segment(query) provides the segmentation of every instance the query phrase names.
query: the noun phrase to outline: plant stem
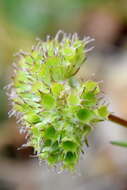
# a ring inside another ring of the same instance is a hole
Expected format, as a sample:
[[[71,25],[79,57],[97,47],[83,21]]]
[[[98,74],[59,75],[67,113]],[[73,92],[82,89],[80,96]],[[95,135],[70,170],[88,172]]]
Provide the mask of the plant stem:
[[[127,120],[125,120],[119,117],[112,114],[111,113],[108,117],[109,120],[124,127],[127,128]]]

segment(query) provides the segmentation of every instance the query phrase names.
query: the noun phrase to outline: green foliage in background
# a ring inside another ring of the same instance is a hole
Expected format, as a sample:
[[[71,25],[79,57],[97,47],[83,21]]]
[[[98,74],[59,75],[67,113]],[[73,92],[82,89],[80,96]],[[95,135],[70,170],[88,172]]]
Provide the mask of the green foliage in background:
[[[98,83],[90,80],[83,82],[74,77],[86,59],[86,54],[87,50],[86,45],[92,40],[89,38],[85,38],[81,41],[78,37],[77,34],[69,35],[59,32],[52,40],[48,36],[46,41],[39,41],[32,49],[30,52],[19,52],[19,59],[15,65],[14,65],[16,69],[13,77],[13,81],[11,85],[10,98],[12,101],[12,109],[10,112],[10,116],[15,114],[21,124],[21,129],[27,131],[28,139],[27,146],[33,146],[37,155],[40,160],[44,160],[49,164],[47,165],[55,166],[59,164],[62,169],[74,170],[76,165],[80,158],[80,154],[84,151],[84,144],[87,143],[87,138],[95,124],[108,118],[108,114],[107,106],[103,104],[100,98],[100,89]]]
[[[43,30],[43,34],[48,32],[53,33],[60,27],[64,28],[64,29],[69,27],[70,23],[73,23],[71,27],[71,30],[75,30],[77,26],[77,24],[75,25],[76,21],[82,13],[87,13],[87,9],[88,10],[92,8],[98,8],[98,7],[111,5],[116,8],[118,7],[119,9],[124,8],[126,11],[126,7],[124,1],[124,0],[121,1],[116,4],[115,0],[83,0],[51,0],[1,0],[0,3],[0,15],[2,15],[6,20],[7,18],[7,23],[11,23],[15,27],[33,34],[40,35]]]
[[[121,141],[111,141],[111,144],[114,145],[127,148],[127,142]]]

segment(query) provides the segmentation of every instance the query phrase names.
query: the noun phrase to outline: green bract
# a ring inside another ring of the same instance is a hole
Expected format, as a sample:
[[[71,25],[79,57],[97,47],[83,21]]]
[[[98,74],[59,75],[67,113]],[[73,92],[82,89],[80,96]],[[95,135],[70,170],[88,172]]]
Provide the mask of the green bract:
[[[21,128],[28,132],[28,140],[27,145],[32,146],[35,150],[39,159],[46,160],[49,165],[56,166],[57,164],[61,164],[61,168],[70,170],[74,170],[77,163],[79,161],[80,155],[83,150],[84,145],[87,141],[87,137],[91,131],[92,128],[96,123],[107,119],[109,114],[106,105],[101,105],[100,98],[99,99],[100,89],[98,83],[93,81],[82,82],[75,79],[74,76],[80,68],[80,66],[86,61],[86,46],[89,41],[89,39],[80,40],[76,34],[68,37],[65,33],[60,41],[58,33],[55,38],[47,41],[39,41],[31,51],[27,53],[20,53],[20,57],[16,65],[16,71],[13,80],[10,95],[12,102],[12,110],[11,115],[15,114],[21,124]]]

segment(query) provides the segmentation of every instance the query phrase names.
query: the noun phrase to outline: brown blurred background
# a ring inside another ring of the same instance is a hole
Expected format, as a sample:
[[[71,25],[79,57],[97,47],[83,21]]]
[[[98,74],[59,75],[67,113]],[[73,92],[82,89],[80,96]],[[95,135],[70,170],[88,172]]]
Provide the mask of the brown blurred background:
[[[47,34],[54,35],[60,28],[66,32],[77,32],[80,37],[89,35],[97,40],[93,44],[96,48],[88,54],[88,63],[81,68],[78,76],[84,79],[94,79],[98,81],[104,81],[101,85],[103,90],[106,95],[106,99],[110,104],[110,110],[123,118],[127,119],[127,0],[0,0],[0,190],[55,190],[59,189],[76,190],[127,190],[127,149],[116,147],[110,144],[111,140],[127,140],[127,130],[109,122],[105,122],[98,126],[89,139],[90,143],[90,147],[86,149],[86,153],[81,160],[78,167],[78,172],[73,176],[67,173],[58,174],[57,172],[49,170],[44,164],[40,166],[37,160],[31,156],[34,151],[30,148],[26,148],[21,150],[17,150],[25,141],[24,136],[20,134],[14,118],[8,118],[8,112],[10,108],[5,91],[3,87],[9,83],[9,79],[12,71],[11,65],[15,58],[13,56],[19,49],[28,50],[35,42],[36,37],[44,39]]]

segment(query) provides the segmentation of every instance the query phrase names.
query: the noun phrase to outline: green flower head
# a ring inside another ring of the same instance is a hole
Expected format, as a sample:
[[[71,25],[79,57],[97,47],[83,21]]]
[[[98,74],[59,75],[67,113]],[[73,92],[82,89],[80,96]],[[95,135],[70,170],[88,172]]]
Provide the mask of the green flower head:
[[[101,104],[99,96],[100,94],[100,89],[98,83],[90,80],[83,82],[75,78],[75,75],[86,60],[86,54],[87,50],[86,47],[87,43],[91,41],[91,39],[87,38],[80,40],[76,34],[72,35],[62,34],[63,36],[58,32],[55,38],[51,39],[48,38],[44,41],[39,40],[37,44],[33,47],[31,51],[27,53],[19,52],[19,58],[16,64],[16,71],[12,79],[12,83],[10,91],[10,97],[12,104],[12,110],[10,111],[10,115],[15,115],[20,123],[21,129],[26,131],[28,136],[27,145],[33,147],[39,159],[44,160],[51,166],[55,166],[59,164],[62,169],[74,170],[80,158],[81,153],[83,152],[84,144],[87,143],[87,138],[93,127],[96,123],[107,119],[108,115],[107,106]]]

